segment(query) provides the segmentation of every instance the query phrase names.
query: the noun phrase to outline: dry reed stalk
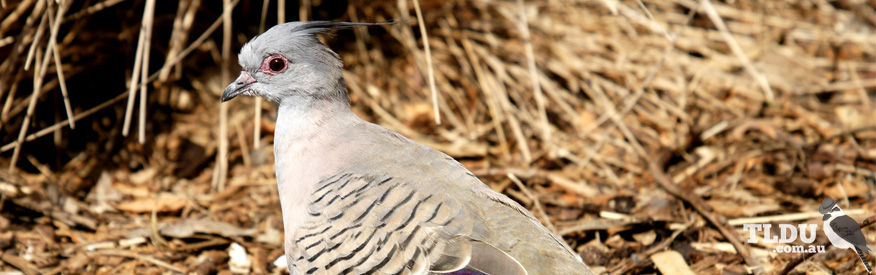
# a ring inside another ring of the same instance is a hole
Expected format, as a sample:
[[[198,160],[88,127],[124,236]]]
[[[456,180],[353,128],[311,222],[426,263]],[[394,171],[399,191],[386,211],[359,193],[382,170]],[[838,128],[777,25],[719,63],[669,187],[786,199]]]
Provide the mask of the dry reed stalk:
[[[285,0],[278,0],[277,5],[277,24],[281,24],[286,22],[285,15]]]
[[[33,36],[30,47],[28,51],[25,63],[24,69],[25,71],[29,70],[31,65],[34,58],[34,54],[37,47],[41,40],[43,34],[46,28],[47,21],[49,16],[42,16],[36,32]]]
[[[310,0],[302,0],[300,1],[299,2],[299,21],[306,21],[309,19],[310,15],[310,9],[312,5]],[[279,0],[282,1],[284,0]]]
[[[73,119],[73,113],[68,94],[67,87],[63,71],[63,65],[61,61],[61,57],[57,42],[50,43],[53,54],[57,77],[58,77],[59,83],[70,128],[75,130],[75,123]],[[68,0],[61,3],[61,7],[58,12],[58,18],[54,20],[55,22],[50,18],[50,24],[54,22],[50,40],[56,41],[58,30],[60,24],[61,18],[60,18],[69,6],[69,5],[72,0]]]
[[[179,2],[177,13],[174,19],[173,26],[168,51],[165,58],[165,63],[170,63],[179,53],[183,48],[187,39],[195,18],[195,13],[200,5],[201,0],[188,0]],[[158,81],[163,83],[168,80],[170,73],[171,67],[162,67],[159,76]]]
[[[18,80],[23,73],[23,71],[19,71],[9,90],[9,92],[2,108],[0,111],[0,127],[2,127],[9,118],[9,112],[14,100],[18,85]]]
[[[518,177],[513,174],[509,172],[506,175],[525,195],[528,199],[532,201],[533,207],[538,215],[549,230],[555,234],[558,233],[557,229],[553,224],[544,209],[540,201],[537,196],[532,193]]]
[[[15,9],[10,12],[9,14],[5,15],[4,19],[0,23],[0,37],[4,34],[9,30],[11,25],[17,22],[21,15],[23,15],[35,2],[40,0],[26,0],[17,4]]]
[[[48,166],[41,163],[35,158],[31,155],[27,155],[25,159],[32,165],[37,168],[40,174],[41,174],[47,179],[51,181],[57,181],[57,179],[55,175],[52,171]]]
[[[217,135],[218,143],[218,151],[212,184],[213,190],[220,191],[224,190],[226,185],[228,169],[228,107],[229,103],[220,103],[219,114],[219,126]],[[233,8],[231,0],[223,0],[223,12],[222,16],[223,28],[223,37],[221,53],[221,80],[223,84],[230,83],[231,41],[231,26],[232,22],[231,17],[231,12]]]
[[[729,31],[723,20],[718,14],[714,7],[709,0],[700,0],[702,8],[704,9],[707,15],[720,32],[727,44],[742,64],[748,74],[757,81],[763,92],[767,102],[772,102],[775,100],[775,96],[768,82],[767,78],[752,65],[750,60],[734,37]]]
[[[507,138],[502,125],[505,119],[500,107],[496,102],[493,95],[493,91],[488,86],[485,79],[486,75],[477,57],[474,52],[472,44],[469,39],[462,39],[462,45],[465,50],[468,60],[471,64],[476,77],[477,83],[487,98],[486,103],[489,113],[493,117],[492,121],[493,127],[498,136],[500,144],[500,148],[503,154],[503,160],[511,160]]]
[[[15,41],[14,37],[10,36],[7,36],[0,39],[0,48],[1,48],[13,43]]]
[[[243,164],[248,167],[252,166],[252,162],[250,156],[250,152],[247,147],[245,137],[245,133],[240,123],[235,124],[235,134],[237,137],[238,145],[241,151],[241,156],[243,160]]]
[[[421,9],[419,4],[419,0],[412,0],[417,18],[418,25],[423,41],[426,63],[427,75],[427,79],[431,93],[433,112],[434,119],[437,125],[441,125],[441,118],[438,103],[438,93],[435,84],[435,77],[432,58],[431,49],[425,23],[424,22]]]
[[[74,116],[73,120],[77,121],[92,114],[96,112],[104,109],[124,99],[127,93],[123,92],[115,97],[96,106],[88,110],[79,113]],[[63,127],[68,124],[65,120],[64,122],[59,122],[53,125],[31,134],[26,137],[24,141],[31,141],[36,139]],[[14,148],[17,142],[12,142],[0,147],[0,152],[5,152]]]
[[[433,73],[435,85],[441,88],[435,90],[454,91],[446,93],[435,93],[437,100],[438,106],[437,110],[452,110],[451,106],[445,98],[445,94],[451,99],[456,106],[463,106],[459,97],[457,87],[454,87],[449,78],[455,74],[454,69],[434,62],[432,67],[435,72]],[[447,120],[451,125],[453,129],[462,129],[465,131],[470,128],[453,112],[445,112],[438,115],[440,115]],[[447,45],[441,44],[440,40],[435,39],[430,42],[430,47],[442,47]],[[361,29],[362,37],[368,37],[367,33],[365,29]],[[436,56],[433,50],[429,55],[434,60]],[[364,43],[359,41],[364,54]],[[368,62],[368,56],[366,58],[364,62]],[[435,109],[433,100],[433,114]],[[360,39],[357,35],[357,41]],[[440,129],[448,128],[447,126]],[[463,110],[464,108],[459,108]]]
[[[528,166],[532,159],[532,151],[529,146],[527,137],[523,132],[522,121],[532,121],[527,116],[526,112],[513,106],[509,99],[509,94],[506,87],[503,83],[511,82],[510,78],[506,73],[505,65],[501,62],[486,49],[474,43],[473,47],[477,52],[486,65],[493,69],[494,74],[486,73],[482,73],[483,79],[478,78],[489,88],[491,97],[498,108],[503,121],[507,121],[511,128],[511,132],[521,153],[524,165]],[[518,102],[524,101],[517,99]]]
[[[656,78],[657,74],[674,47],[675,43],[680,36],[679,34],[671,35],[663,28],[658,28],[664,31],[664,34],[667,38],[668,42],[658,62],[655,63],[649,70],[646,77],[641,85],[635,86],[635,94],[627,99],[620,112],[619,116],[622,117],[629,113],[637,103],[644,93],[644,87],[649,86],[652,81]],[[594,122],[585,127],[582,131],[585,135],[611,118],[610,113],[602,115]],[[691,10],[688,14],[685,21],[682,25],[687,25],[695,13],[695,10]],[[653,15],[652,17],[648,11],[649,16],[654,24],[662,25],[653,20]],[[626,14],[631,14],[635,12],[629,12]],[[643,9],[648,10],[643,5]]]
[[[93,14],[122,2],[126,0],[105,0],[105,1],[97,3],[84,9],[79,10],[79,11],[64,18],[64,21],[73,21]]]
[[[201,45],[219,26],[222,22],[223,17],[219,17],[196,39],[169,63],[165,63],[162,68],[176,66],[184,58],[195,49]],[[74,116],[74,120],[77,121],[106,108],[111,106],[131,93],[130,89],[128,92],[123,92],[117,96],[86,111],[80,113]],[[26,137],[26,141],[31,141],[35,139],[46,135],[63,126],[66,122],[61,122],[54,124]],[[5,144],[0,151],[4,152],[17,147],[18,141]],[[154,72],[146,81],[152,81],[158,78],[160,72]],[[235,7],[239,0],[234,0],[231,5]],[[11,101],[7,98],[7,105]],[[44,86],[43,90],[48,90]]]
[[[16,141],[8,170],[10,173],[14,171],[15,165],[19,156],[24,137],[26,133],[38,99],[40,91],[39,87],[43,79],[42,75],[45,73],[45,67],[44,63],[49,61],[46,57],[43,62],[36,60],[33,82],[34,82],[34,88],[27,106],[27,112],[20,129],[18,137]],[[37,55],[42,51],[38,48]]]
[[[18,104],[13,107],[9,109],[4,109],[8,111],[0,115],[0,125],[5,124],[10,119],[26,109],[26,105],[27,99],[22,99],[14,103],[14,97],[13,100],[10,104]],[[53,78],[47,81],[44,81],[43,85],[40,90],[40,100],[49,92],[59,85],[59,79]],[[65,73],[65,77],[70,77],[75,75],[83,71],[82,67],[72,67],[71,70]],[[20,80],[23,74],[15,77]]]
[[[369,59],[364,41],[369,38],[367,32],[365,28],[354,28],[353,31],[355,38],[355,42],[357,53],[357,57],[359,58],[359,62],[362,62],[368,65],[371,61]],[[355,8],[352,5],[347,7],[347,12],[349,15],[351,22],[360,22],[358,14]]]
[[[452,17],[448,17],[443,21],[439,22],[445,39],[444,39],[448,50],[456,61],[460,63],[461,75],[471,75],[472,71],[472,67],[465,55],[464,51],[453,37],[453,34],[451,30],[451,21],[454,25],[458,25]],[[466,108],[461,107],[465,105],[465,101],[460,92],[449,92],[448,96],[454,104],[454,105],[459,106],[460,116],[467,119],[463,122],[453,122],[461,120],[452,112],[446,112],[445,115],[454,125],[456,127],[463,130],[464,132],[469,133],[470,129],[474,128],[473,116],[470,110]],[[444,90],[453,90],[452,85],[446,81],[444,85],[449,86]],[[450,110],[449,105],[445,109]]]
[[[261,144],[261,129],[262,109],[263,101],[261,97],[254,97],[254,104],[253,145],[253,150],[259,149]],[[264,33],[268,9],[270,0],[263,0],[259,24],[259,33]],[[278,19],[279,17],[279,10],[278,12]]]
[[[13,71],[16,66],[19,66],[17,62],[24,50],[25,46],[29,41],[28,39],[33,37],[33,25],[37,19],[46,19],[42,12],[44,8],[43,1],[33,0],[37,3],[29,2],[29,3],[34,5],[30,15],[29,15],[25,21],[24,27],[19,35],[10,57],[5,59],[0,65],[0,71],[8,72]],[[12,74],[0,74],[0,96],[5,94],[7,86],[12,86],[16,83],[19,81],[18,75]],[[5,21],[11,18],[20,16],[19,12],[23,13],[27,10],[17,10],[10,17],[4,20],[4,23],[14,23],[14,21]],[[6,32],[9,25],[3,25],[0,32]],[[13,85],[8,85],[8,78],[14,76],[16,77],[11,80]],[[12,103],[12,101],[6,101],[7,105],[4,105],[4,110],[8,110],[8,103]],[[27,2],[20,5],[27,5],[24,7],[30,7]],[[23,70],[17,70],[20,72]]]
[[[542,91],[539,79],[539,75],[535,59],[534,51],[532,43],[529,24],[523,0],[517,0],[518,10],[520,18],[518,23],[523,41],[525,50],[524,50],[532,84],[533,94],[534,92],[540,122],[539,125],[541,129],[542,137],[545,145],[552,144],[548,141],[552,140],[551,136],[551,132],[546,112],[544,95]],[[548,147],[546,150],[551,151]]]
[[[146,113],[146,106],[148,97],[147,92],[148,73],[149,69],[151,46],[151,42],[153,23],[155,4],[155,0],[146,0],[146,10],[144,13],[144,19],[145,29],[143,30],[144,34],[144,49],[142,53],[143,57],[142,68],[140,72],[142,80],[140,84],[140,108],[138,134],[138,141],[141,145],[145,143]]]
[[[566,119],[572,123],[573,127],[579,131],[582,127],[583,123],[580,116],[577,114],[576,107],[573,107],[574,101],[574,95],[572,95],[566,90],[559,88],[556,84],[551,82],[544,72],[541,72],[539,77],[540,83],[539,85],[544,87],[543,91],[556,105],[562,112]]]
[[[416,63],[416,66],[422,74],[428,74],[421,68],[433,68],[426,64],[426,58],[424,52],[420,51],[416,40],[410,28],[396,28],[386,27],[389,34],[398,39],[411,54]],[[400,0],[396,2],[400,11],[406,11],[399,14],[401,18],[399,21],[404,22],[411,22],[408,12],[408,2],[404,0]],[[383,58],[379,54],[362,60],[370,60],[370,64],[384,64]],[[414,98],[419,97],[416,89],[405,89],[406,96]],[[407,87],[419,87],[422,83],[398,83],[395,85],[403,85]],[[456,127],[462,127],[460,120],[454,117],[449,119]],[[439,106],[447,105],[443,98],[436,93]],[[397,98],[389,97],[380,97],[385,101],[393,101]],[[366,71],[370,72],[374,72],[373,68],[366,67]],[[433,74],[437,80],[440,78],[440,74]],[[392,104],[397,106],[398,102],[392,102]],[[426,76],[422,79],[427,81]],[[363,44],[360,48],[365,48]],[[363,31],[362,34],[368,34]]]
[[[125,114],[122,131],[122,136],[127,136],[129,132],[131,120],[134,104],[134,100],[136,96],[136,91],[139,86],[140,76],[141,76],[140,71],[142,67],[141,63],[143,58],[142,54],[145,46],[145,32],[144,32],[146,17],[144,16],[142,21],[137,44],[137,48],[135,52],[135,59],[133,71],[130,81],[128,83],[129,87],[128,92],[128,99],[125,111]],[[144,6],[144,14],[147,8]]]
[[[38,99],[41,93],[42,83],[47,70],[47,64],[52,54],[52,50],[47,50],[43,56],[42,60],[38,60],[34,72],[34,82],[32,94],[27,106],[27,111],[18,135],[10,162],[8,171],[12,172],[18,159],[25,136],[29,127],[30,121],[34,113]],[[52,16],[51,11],[51,1],[46,7],[43,20],[47,17]],[[49,49],[54,46],[55,40],[50,40],[47,49]],[[41,49],[38,49],[36,55],[40,56]]]
[[[177,55],[173,59],[171,62],[166,62],[160,70],[159,68],[159,72],[165,68],[170,67],[177,66],[179,62],[195,49],[201,45],[223,22],[223,17],[219,17],[213,21],[213,22],[207,29],[203,31],[201,35],[197,38],[188,46]],[[159,73],[157,72],[149,76],[148,81],[152,81],[158,77]],[[233,8],[241,0],[233,0],[231,4]],[[190,11],[193,13],[196,11],[192,10]]]
[[[255,97],[254,108],[254,126],[253,133],[254,131],[253,139],[254,149],[260,148],[260,136],[261,122],[263,106],[263,102],[261,97]],[[277,0],[277,24],[281,24],[286,22],[285,15],[285,0]],[[263,33],[266,27],[265,22],[269,0],[264,0],[263,4],[262,17],[260,21],[260,33]],[[306,17],[305,17],[300,20],[306,20]]]
[[[396,118],[388,111],[379,105],[377,98],[373,98],[369,93],[365,92],[360,87],[367,84],[362,84],[362,80],[355,75],[344,72],[345,79],[353,84],[348,87],[353,94],[360,94],[364,103],[371,108],[381,121],[384,122],[387,127],[415,140],[422,140],[425,138],[421,134],[407,126],[402,122]]]
[[[259,33],[263,33],[265,30],[268,8],[269,8],[270,0],[263,0],[262,3],[261,12],[259,22]]]
[[[175,39],[177,42],[176,47],[181,48],[189,38],[189,36],[195,21],[196,13],[198,11],[201,4],[201,0],[192,0],[186,8],[179,34]],[[182,64],[176,62],[173,67],[174,79],[182,79],[183,69]],[[162,89],[168,94],[162,94],[163,96],[167,96],[171,98],[182,94],[180,90],[172,88],[170,89]],[[170,63],[170,57],[175,57],[178,53],[173,51],[173,55],[169,55],[168,60],[164,63]],[[162,80],[159,78],[159,82],[166,83]],[[166,69],[161,71],[166,71],[170,69]],[[160,100],[166,97],[160,97]],[[170,67],[164,67],[161,69],[168,68]]]
[[[61,62],[61,58],[57,43],[57,36],[63,15],[70,3],[70,1],[62,1],[54,19],[51,15],[47,16],[48,20],[48,24],[51,25],[50,32],[49,42],[45,51],[51,51],[56,69],[55,69],[58,79],[67,116],[67,120],[71,129],[75,129],[75,125],[72,119],[73,116],[67,91],[66,83],[63,72],[63,65]],[[54,137],[54,144],[59,147],[62,138],[60,130],[56,130]]]
[[[523,132],[521,120],[517,115],[521,114],[520,110],[513,107],[508,98],[508,92],[494,79],[488,74],[488,83],[494,86],[494,90],[499,92],[493,95],[503,110],[506,119],[511,127],[512,134],[515,138],[523,160],[523,165],[528,166],[533,161],[532,153],[528,143],[528,139]]]

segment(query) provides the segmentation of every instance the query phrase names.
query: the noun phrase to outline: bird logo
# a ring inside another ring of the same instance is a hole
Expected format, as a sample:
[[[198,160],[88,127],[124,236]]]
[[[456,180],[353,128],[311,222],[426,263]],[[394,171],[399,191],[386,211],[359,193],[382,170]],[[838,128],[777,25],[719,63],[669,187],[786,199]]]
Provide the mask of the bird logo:
[[[825,198],[822,202],[819,208],[819,212],[823,214],[823,231],[828,238],[832,245],[840,248],[849,249],[853,249],[864,265],[868,273],[872,273],[872,269],[865,257],[870,250],[867,246],[865,238],[858,223],[850,217],[845,214],[841,208],[837,205],[837,201],[830,198]]]

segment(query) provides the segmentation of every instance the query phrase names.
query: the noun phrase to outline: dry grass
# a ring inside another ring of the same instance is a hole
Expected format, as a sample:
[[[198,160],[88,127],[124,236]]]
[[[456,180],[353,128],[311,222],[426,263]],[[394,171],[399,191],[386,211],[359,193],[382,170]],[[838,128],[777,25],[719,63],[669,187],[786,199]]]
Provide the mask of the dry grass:
[[[297,16],[302,18],[375,22],[397,19],[401,24],[342,32],[326,40],[343,57],[350,96],[357,114],[456,157],[492,187],[522,203],[573,246],[596,271],[611,273],[652,273],[670,269],[651,259],[683,259],[670,267],[702,273],[737,272],[860,272],[864,268],[851,252],[834,248],[810,258],[772,252],[776,244],[747,244],[743,223],[822,223],[815,211],[822,198],[833,197],[859,222],[873,213],[876,176],[876,114],[872,101],[876,88],[876,2],[869,0],[807,1],[527,1],[403,0],[378,3],[357,0],[342,8],[325,1],[299,1]],[[0,174],[0,270],[17,269],[26,273],[158,271],[208,272],[228,269],[228,244],[241,243],[251,257],[253,273],[275,272],[270,262],[281,254],[281,224],[272,161],[273,106],[249,99],[219,105],[218,96],[235,72],[233,53],[249,38],[287,15],[275,6],[297,6],[283,1],[181,1],[177,6],[157,1],[153,18],[144,8],[153,1],[67,1],[21,0],[0,6],[0,129],[3,154],[0,161],[11,169]],[[136,114],[140,142],[124,137]],[[134,96],[141,96],[139,114],[133,113]],[[873,228],[864,227],[870,243],[876,241]],[[827,241],[820,232],[816,243]]]

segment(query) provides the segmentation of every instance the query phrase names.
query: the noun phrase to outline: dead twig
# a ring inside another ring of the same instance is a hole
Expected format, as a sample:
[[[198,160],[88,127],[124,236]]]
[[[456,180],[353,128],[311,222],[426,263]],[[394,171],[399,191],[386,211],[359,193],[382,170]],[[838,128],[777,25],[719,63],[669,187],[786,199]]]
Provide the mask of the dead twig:
[[[34,275],[41,274],[41,271],[34,265],[17,256],[13,255],[9,253],[3,253],[3,251],[0,251],[0,259],[9,264],[13,266],[28,275]]]
[[[550,220],[541,203],[537,196],[535,196],[513,173],[508,173],[507,176],[532,202],[533,206],[540,217],[542,218],[543,222],[549,230],[555,234],[559,233],[556,228]]]
[[[167,269],[174,272],[181,273],[185,273],[185,270],[181,268],[166,262],[150,256],[138,254],[133,252],[117,250],[97,250],[99,251],[85,252],[88,254],[94,256],[102,256],[123,257],[135,259],[142,261],[148,262],[153,264]]]
[[[648,162],[649,171],[660,187],[672,195],[682,200],[687,203],[717,229],[727,241],[733,245],[737,252],[752,269],[758,274],[765,272],[758,261],[751,254],[747,245],[740,240],[739,235],[733,228],[726,224],[725,219],[711,210],[707,205],[703,199],[690,192],[682,191],[677,185],[672,183],[667,175],[663,172],[661,168],[663,164],[656,160],[652,159]]]
[[[650,265],[652,262],[650,256],[665,249],[667,247],[673,242],[677,236],[684,232],[694,224],[695,219],[692,219],[680,228],[676,230],[667,238],[660,242],[660,243],[649,248],[643,252],[633,255],[633,258],[638,259],[638,261],[629,258],[625,259],[612,270],[610,274],[614,275],[631,273],[635,269]]]

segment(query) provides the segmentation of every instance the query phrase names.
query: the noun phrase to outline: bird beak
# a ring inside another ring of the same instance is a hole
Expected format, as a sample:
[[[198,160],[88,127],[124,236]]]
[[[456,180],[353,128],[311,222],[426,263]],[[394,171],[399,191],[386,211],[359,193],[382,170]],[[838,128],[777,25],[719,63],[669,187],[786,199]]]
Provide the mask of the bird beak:
[[[225,102],[232,99],[247,90],[250,85],[257,81],[246,71],[242,71],[239,77],[233,82],[227,86],[223,93],[221,97],[221,101]]]

